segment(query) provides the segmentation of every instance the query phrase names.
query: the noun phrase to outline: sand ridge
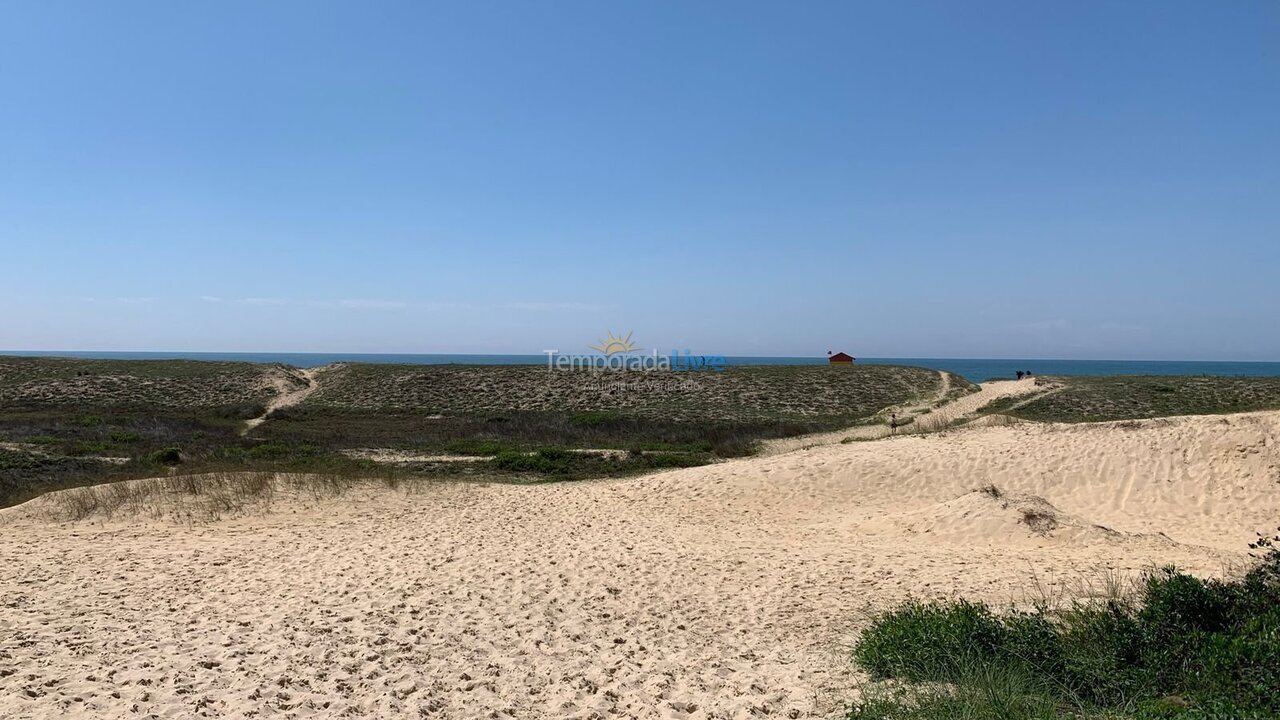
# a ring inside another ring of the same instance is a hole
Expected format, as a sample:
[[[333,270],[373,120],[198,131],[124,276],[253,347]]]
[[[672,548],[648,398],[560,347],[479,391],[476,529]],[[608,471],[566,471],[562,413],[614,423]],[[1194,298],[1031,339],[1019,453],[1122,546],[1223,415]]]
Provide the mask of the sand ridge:
[[[666,717],[677,718],[819,717],[835,715],[858,683],[847,653],[868,612],[909,596],[965,596],[999,602],[1024,599],[1031,574],[1059,585],[1108,570],[1135,572],[1153,563],[1174,563],[1196,573],[1216,574],[1240,559],[1254,531],[1274,527],[1278,509],[1280,412],[1076,426],[1023,424],[828,446],[620,480],[534,486],[443,484],[396,492],[371,485],[335,501],[297,498],[276,503],[270,511],[192,527],[142,518],[61,524],[39,519],[40,499],[0,515],[0,717],[75,717]],[[1053,516],[1057,526],[1027,524],[1027,509]]]

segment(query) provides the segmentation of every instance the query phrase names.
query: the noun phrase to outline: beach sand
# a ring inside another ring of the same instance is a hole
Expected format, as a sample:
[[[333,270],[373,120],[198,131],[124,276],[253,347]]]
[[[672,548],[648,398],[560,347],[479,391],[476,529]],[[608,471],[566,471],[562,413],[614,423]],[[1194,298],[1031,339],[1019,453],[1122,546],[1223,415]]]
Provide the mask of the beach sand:
[[[849,662],[849,648],[871,613],[906,597],[962,596],[1004,604],[1168,562],[1200,574],[1219,575],[1246,559],[1245,544],[1280,518],[1280,412],[1090,425],[1014,425],[810,448],[630,479],[534,486],[443,484],[407,491],[368,485],[332,501],[280,496],[268,511],[192,526],[143,516],[66,523],[47,520],[48,497],[0,514],[0,717],[186,718],[191,717],[630,717],[721,718],[830,716],[852,697],[860,678]]]

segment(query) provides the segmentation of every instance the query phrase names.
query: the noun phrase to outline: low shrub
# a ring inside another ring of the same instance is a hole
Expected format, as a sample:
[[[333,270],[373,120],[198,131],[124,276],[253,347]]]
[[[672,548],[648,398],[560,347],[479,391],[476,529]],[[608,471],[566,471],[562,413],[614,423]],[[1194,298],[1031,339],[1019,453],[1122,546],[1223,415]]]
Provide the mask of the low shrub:
[[[942,679],[956,676],[960,668],[978,660],[990,660],[999,653],[1005,640],[1004,624],[984,605],[961,600],[954,603],[909,603],[881,617],[862,637],[855,650],[855,658],[865,670],[880,678],[899,678],[915,681]]]
[[[574,454],[561,448],[548,447],[540,449],[536,452],[529,454],[508,450],[499,452],[491,461],[494,466],[500,469],[512,472],[528,472],[544,474],[566,474],[570,471]]]
[[[147,457],[152,464],[159,465],[175,466],[182,463],[182,458],[181,449],[174,447],[168,447],[153,452]]]
[[[897,695],[874,691],[850,709],[849,718],[1039,718],[1044,717],[1259,718],[1280,716],[1280,552],[1272,550],[1242,578],[1230,581],[1199,579],[1169,568],[1148,574],[1136,598],[1076,603],[1065,610],[996,613],[984,604],[966,601],[910,602],[877,618],[856,644],[853,659],[874,677],[925,684],[901,686]]]
[[[657,469],[691,467],[704,464],[703,460],[691,454],[671,453],[649,453],[638,457],[632,456],[632,458],[642,463],[647,467]]]
[[[563,448],[555,447],[544,447],[536,451],[536,456],[542,459],[553,462],[558,462],[567,460],[573,457],[574,453]]]

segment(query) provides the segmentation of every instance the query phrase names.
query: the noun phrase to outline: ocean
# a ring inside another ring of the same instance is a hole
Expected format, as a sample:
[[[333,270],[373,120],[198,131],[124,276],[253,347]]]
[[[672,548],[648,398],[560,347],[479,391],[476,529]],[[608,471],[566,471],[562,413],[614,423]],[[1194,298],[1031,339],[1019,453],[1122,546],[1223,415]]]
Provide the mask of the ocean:
[[[974,382],[997,378],[1013,378],[1018,370],[1030,371],[1037,375],[1089,376],[1122,375],[1280,376],[1280,362],[1066,360],[1034,359],[892,358],[858,358],[858,364],[884,364],[911,365],[952,372]],[[546,355],[455,354],[275,353],[153,352],[41,351],[0,351],[0,355],[76,357],[80,358],[140,360],[155,359],[175,359],[241,361],[260,363],[279,363],[306,368],[341,362],[423,364],[521,365],[546,363]],[[730,356],[725,359],[730,366],[755,365],[818,365],[827,363],[825,357],[750,357]]]

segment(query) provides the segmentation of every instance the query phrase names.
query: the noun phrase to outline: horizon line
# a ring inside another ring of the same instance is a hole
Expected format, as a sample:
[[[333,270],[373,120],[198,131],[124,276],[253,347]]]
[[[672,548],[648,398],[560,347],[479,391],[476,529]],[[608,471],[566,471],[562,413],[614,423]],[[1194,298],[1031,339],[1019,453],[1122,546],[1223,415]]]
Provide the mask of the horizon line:
[[[545,358],[546,351],[536,352],[397,352],[375,351],[305,351],[253,350],[75,350],[68,349],[36,350],[0,349],[0,356],[52,356],[86,354],[221,355],[353,355],[394,356],[460,356]],[[857,360],[914,360],[1072,362],[1188,363],[1277,364],[1280,360],[1252,360],[1185,358],[1170,359],[1161,358],[1035,357],[960,357],[915,355],[854,355]],[[827,359],[825,353],[816,355],[745,355],[725,354],[727,358],[791,359]]]

